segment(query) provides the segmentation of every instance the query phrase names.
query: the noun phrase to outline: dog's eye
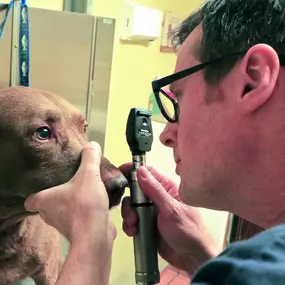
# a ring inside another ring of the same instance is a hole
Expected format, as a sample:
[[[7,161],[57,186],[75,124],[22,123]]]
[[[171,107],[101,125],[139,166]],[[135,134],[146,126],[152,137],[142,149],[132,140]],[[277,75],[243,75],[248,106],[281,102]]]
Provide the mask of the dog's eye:
[[[51,132],[49,128],[45,127],[41,127],[40,129],[39,127],[35,133],[35,135],[38,139],[42,140],[46,140],[50,138],[51,136]]]

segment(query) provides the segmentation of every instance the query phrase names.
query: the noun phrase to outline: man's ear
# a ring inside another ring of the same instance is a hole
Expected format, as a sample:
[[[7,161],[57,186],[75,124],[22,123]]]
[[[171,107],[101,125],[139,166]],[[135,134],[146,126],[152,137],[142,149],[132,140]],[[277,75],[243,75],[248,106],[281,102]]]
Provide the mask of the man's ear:
[[[280,67],[279,59],[277,54],[274,49],[267,45],[263,44],[258,44],[249,49],[249,50],[243,59],[241,65],[242,72],[245,76],[244,86],[244,90],[240,98],[242,106],[243,112],[248,113],[252,112],[258,109],[270,99],[274,92],[276,85]]]

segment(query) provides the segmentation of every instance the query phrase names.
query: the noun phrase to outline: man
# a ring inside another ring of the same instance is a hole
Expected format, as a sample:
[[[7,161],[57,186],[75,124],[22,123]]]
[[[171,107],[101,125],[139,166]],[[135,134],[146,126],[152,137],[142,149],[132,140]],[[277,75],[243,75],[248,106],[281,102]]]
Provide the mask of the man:
[[[284,128],[285,110],[284,91],[285,65],[285,1],[226,0],[205,1],[203,6],[184,21],[175,33],[174,44],[179,47],[175,74],[152,83],[161,112],[169,122],[161,136],[161,143],[172,148],[177,166],[176,171],[181,178],[178,193],[173,194],[175,186],[155,170],[151,170],[152,176],[142,168],[139,173],[139,180],[142,190],[154,200],[159,209],[158,225],[163,241],[160,251],[161,255],[174,266],[186,271],[192,276],[198,267],[209,258],[215,256],[219,251],[205,230],[197,211],[179,203],[174,198],[180,197],[184,203],[188,205],[232,212],[264,228],[268,228],[283,223],[285,218],[283,170],[285,166]],[[125,200],[123,204],[124,231],[132,237],[136,229],[136,218],[129,206],[129,201]],[[161,90],[168,83],[179,104],[173,103],[173,111],[165,110],[161,102],[168,96]],[[241,255],[245,246],[249,258],[257,258],[253,248],[251,253],[246,244],[242,243],[234,246]],[[233,258],[227,264],[223,258],[212,261],[224,263],[230,268]],[[129,166],[125,165],[121,167],[127,174]],[[275,247],[274,239],[268,246]],[[254,238],[252,242],[263,243]],[[274,230],[275,238],[280,238]],[[174,233],[174,227],[180,228]],[[242,257],[245,266],[249,266]],[[263,234],[259,238],[266,239]]]
[[[175,34],[174,43],[179,47],[175,75],[153,82],[153,89],[162,113],[169,122],[161,136],[161,143],[172,148],[181,180],[179,187],[153,168],[150,173],[145,167],[138,170],[138,178],[141,188],[155,203],[158,209],[158,226],[161,238],[158,246],[161,256],[173,265],[189,273],[194,285],[285,284],[285,226],[281,225],[285,219],[284,203],[285,185],[284,171],[285,167],[285,81],[284,57],[285,51],[285,0],[207,0],[203,6],[184,21]],[[103,187],[98,176],[98,163],[92,168],[89,160],[89,175],[84,175],[86,164],[83,157],[80,174],[76,175],[72,182],[54,191],[44,191],[27,199],[26,209],[40,211],[45,220],[67,235],[73,243],[58,284],[107,284],[114,234],[109,220],[105,196],[99,201],[91,201],[81,217],[80,207],[87,201],[67,199],[64,190],[58,191],[63,187],[72,192],[75,186],[82,190],[81,182],[86,188],[89,180],[93,192]],[[268,230],[249,240],[232,244],[222,253],[207,231],[195,206],[230,211]],[[123,229],[131,237],[136,231],[137,218],[129,205],[129,199],[125,198],[122,205]],[[169,99],[173,104],[173,112],[163,109],[162,101],[168,97],[162,90],[168,83],[177,100]],[[51,200],[54,208],[58,199],[64,207],[68,223],[57,221],[57,215],[49,207]],[[91,236],[82,241],[78,236],[78,227],[85,227],[79,222],[84,220],[94,227],[86,232]],[[120,167],[128,175],[130,163]],[[74,217],[70,211],[76,207],[80,210]],[[101,268],[99,264],[103,257],[106,265]]]

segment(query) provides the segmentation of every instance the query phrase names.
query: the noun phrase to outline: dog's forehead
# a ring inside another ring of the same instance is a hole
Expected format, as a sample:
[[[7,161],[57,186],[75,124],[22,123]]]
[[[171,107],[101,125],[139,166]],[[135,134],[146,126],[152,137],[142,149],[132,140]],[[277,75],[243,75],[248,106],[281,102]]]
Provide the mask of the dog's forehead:
[[[11,115],[15,119],[17,118],[23,120],[25,117],[30,118],[34,116],[37,117],[42,117],[43,119],[48,116],[54,118],[55,120],[63,117],[67,119],[71,119],[84,120],[84,116],[71,104],[61,97],[52,93],[32,88],[22,87],[12,87],[0,90],[0,103],[2,108],[6,110],[5,115],[6,117]]]

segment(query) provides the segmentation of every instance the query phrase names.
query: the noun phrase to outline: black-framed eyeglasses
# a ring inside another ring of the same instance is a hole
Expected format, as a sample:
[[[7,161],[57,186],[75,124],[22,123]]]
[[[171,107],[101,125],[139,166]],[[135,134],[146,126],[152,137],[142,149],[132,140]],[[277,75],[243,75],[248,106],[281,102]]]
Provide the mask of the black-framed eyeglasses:
[[[210,65],[218,62],[227,58],[244,54],[248,51],[243,51],[239,52],[236,52],[220,58],[205,62],[183,70],[178,72],[156,80],[152,81],[152,87],[155,98],[158,106],[162,114],[167,121],[171,123],[174,123],[178,121],[179,113],[179,108],[178,103],[174,96],[172,96],[166,92],[163,88],[175,82],[201,70]],[[278,54],[281,65],[285,65],[285,54]]]

